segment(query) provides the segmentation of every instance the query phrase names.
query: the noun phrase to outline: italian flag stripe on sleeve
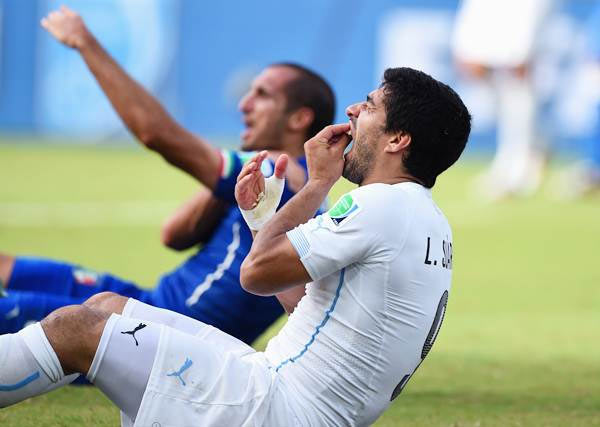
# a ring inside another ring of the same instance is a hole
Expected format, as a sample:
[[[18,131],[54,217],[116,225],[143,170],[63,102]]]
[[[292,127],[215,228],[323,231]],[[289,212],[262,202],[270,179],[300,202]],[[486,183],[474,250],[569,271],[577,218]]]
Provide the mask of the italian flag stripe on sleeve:
[[[221,150],[222,161],[221,176],[223,178],[227,178],[231,175],[233,167],[234,161],[233,157],[234,153],[232,151],[223,149],[224,150]]]

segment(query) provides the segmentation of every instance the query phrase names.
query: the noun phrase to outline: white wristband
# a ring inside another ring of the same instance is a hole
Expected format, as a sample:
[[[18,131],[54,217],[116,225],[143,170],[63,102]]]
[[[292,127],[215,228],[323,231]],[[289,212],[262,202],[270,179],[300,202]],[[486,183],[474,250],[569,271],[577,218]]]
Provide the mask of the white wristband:
[[[285,179],[276,177],[274,174],[270,177],[265,179],[265,187],[264,194],[253,209],[249,210],[240,209],[241,213],[250,229],[258,232],[272,217],[275,213],[280,202],[284,187]]]

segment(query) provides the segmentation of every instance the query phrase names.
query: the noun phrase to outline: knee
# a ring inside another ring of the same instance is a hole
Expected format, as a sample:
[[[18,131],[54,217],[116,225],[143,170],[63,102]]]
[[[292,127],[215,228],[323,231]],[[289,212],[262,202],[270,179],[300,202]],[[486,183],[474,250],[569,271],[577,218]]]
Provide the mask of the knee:
[[[83,331],[92,331],[103,325],[110,314],[105,312],[88,307],[84,305],[70,305],[58,309],[49,314],[46,318],[42,320],[42,326],[46,332],[48,331],[62,335],[66,337],[72,337],[77,335]]]
[[[86,373],[93,359],[105,325],[111,313],[90,308],[83,305],[74,305],[63,307],[55,311],[40,322],[48,340],[54,349],[66,373],[77,372]]]
[[[91,309],[96,310],[104,311],[104,312],[121,314],[126,303],[128,298],[119,295],[113,292],[103,292],[96,294],[91,297],[83,303],[84,306]]]

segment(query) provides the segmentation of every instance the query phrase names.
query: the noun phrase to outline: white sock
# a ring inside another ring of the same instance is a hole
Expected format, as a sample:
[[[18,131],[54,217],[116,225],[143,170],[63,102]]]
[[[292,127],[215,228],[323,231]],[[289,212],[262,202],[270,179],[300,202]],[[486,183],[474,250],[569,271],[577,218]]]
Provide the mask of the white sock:
[[[75,374],[65,377],[62,367],[40,324],[35,323],[14,334],[8,334],[0,336],[0,408],[9,406],[34,396],[40,395],[72,382],[80,374]]]

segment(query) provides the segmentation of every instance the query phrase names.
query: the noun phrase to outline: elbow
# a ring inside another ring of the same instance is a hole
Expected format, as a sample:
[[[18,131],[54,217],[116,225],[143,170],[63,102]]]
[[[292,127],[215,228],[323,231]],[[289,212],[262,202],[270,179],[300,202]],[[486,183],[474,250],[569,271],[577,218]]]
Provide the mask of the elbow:
[[[160,238],[161,242],[164,246],[177,251],[181,251],[187,248],[181,244],[181,242],[172,226],[168,222],[162,226],[160,234]]]
[[[160,139],[159,133],[153,129],[149,128],[150,129],[143,129],[134,133],[142,145],[151,150],[155,150],[157,146]]]
[[[255,295],[264,296],[270,296],[274,294],[265,288],[265,279],[256,263],[251,260],[249,256],[243,261],[240,272],[240,281],[242,288],[246,291]]]
[[[159,120],[139,120],[136,126],[132,130],[142,145],[151,150],[155,150],[161,145],[161,141],[164,141],[164,135],[167,133],[166,126],[156,123]]]

